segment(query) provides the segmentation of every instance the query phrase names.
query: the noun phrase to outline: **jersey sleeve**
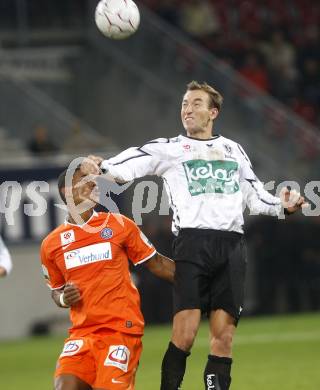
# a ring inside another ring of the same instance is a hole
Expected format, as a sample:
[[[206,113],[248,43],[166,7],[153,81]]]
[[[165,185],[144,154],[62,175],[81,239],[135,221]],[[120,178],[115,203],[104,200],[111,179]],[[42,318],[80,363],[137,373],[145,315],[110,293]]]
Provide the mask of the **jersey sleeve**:
[[[126,252],[128,257],[134,265],[138,265],[151,258],[155,253],[156,255],[156,250],[153,245],[135,223],[131,219],[126,218],[126,227],[127,231],[126,240],[125,247],[126,245]]]
[[[116,156],[102,162],[101,167],[103,172],[109,175],[117,181],[122,182],[126,182],[149,175],[154,175],[161,176],[168,167],[167,156],[167,147],[169,140],[165,138],[161,138],[150,142],[140,147],[132,147],[122,152]]]
[[[45,239],[41,246],[41,250],[40,252],[43,274],[46,280],[48,287],[52,290],[61,289],[65,284],[65,280],[63,275],[57,266],[51,254],[47,243]]]
[[[279,216],[282,208],[281,202],[280,198],[274,196],[264,189],[263,185],[257,177],[254,172],[250,161],[248,157],[239,144],[238,146],[239,150],[241,154],[240,161],[241,159],[240,178],[240,187],[243,194],[243,199],[245,204],[249,209],[252,214],[263,214],[273,216]]]
[[[7,275],[11,272],[12,268],[12,262],[10,254],[8,250],[1,237],[0,238],[0,266],[4,268],[5,270]]]

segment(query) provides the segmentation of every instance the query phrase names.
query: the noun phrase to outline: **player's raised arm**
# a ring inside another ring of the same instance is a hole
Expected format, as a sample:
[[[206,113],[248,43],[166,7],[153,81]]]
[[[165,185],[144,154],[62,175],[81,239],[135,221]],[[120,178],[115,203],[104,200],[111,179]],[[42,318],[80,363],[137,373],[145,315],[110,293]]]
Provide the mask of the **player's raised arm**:
[[[173,282],[174,280],[175,266],[175,262],[171,259],[157,252],[156,254],[147,261],[146,260],[145,265],[148,269],[151,272],[155,275],[168,281]]]

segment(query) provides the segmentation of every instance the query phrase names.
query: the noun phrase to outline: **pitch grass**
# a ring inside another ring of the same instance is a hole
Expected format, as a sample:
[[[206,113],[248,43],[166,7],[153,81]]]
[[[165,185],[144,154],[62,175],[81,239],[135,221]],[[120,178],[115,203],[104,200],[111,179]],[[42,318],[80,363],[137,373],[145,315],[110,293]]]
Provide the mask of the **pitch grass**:
[[[315,314],[294,316],[254,318],[241,319],[235,340],[232,390],[320,390],[320,314]],[[57,357],[61,350],[63,337],[50,337],[46,338],[32,338],[20,341],[0,342],[0,389],[13,390],[23,389],[28,390],[46,390],[52,389],[52,375]],[[170,326],[148,326],[144,339],[144,352],[138,372],[136,390],[159,390],[159,381],[161,360],[170,336]],[[182,390],[203,390],[202,373],[208,351],[208,334],[207,325],[204,321],[199,332],[191,356],[188,360],[187,372],[182,386]]]

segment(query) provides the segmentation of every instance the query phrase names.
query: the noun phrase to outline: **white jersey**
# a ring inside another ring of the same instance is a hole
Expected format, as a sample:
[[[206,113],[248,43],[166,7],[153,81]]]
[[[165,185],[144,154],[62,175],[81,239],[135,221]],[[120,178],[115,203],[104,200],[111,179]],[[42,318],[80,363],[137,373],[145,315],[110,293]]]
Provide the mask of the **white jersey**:
[[[173,232],[177,233],[179,229],[186,228],[211,229],[243,233],[243,210],[247,204],[252,214],[263,214],[278,216],[281,209],[281,200],[264,190],[262,183],[256,177],[252,169],[250,161],[240,145],[231,140],[219,135],[207,140],[202,140],[180,135],[173,138],[167,139],[163,138],[152,141],[140,147],[133,147],[108,160],[102,162],[101,167],[104,172],[108,172],[116,181],[125,182],[148,175],[156,175],[163,178],[170,205],[173,211]]]
[[[12,268],[11,256],[10,255],[8,250],[3,241],[1,237],[0,238],[0,267],[3,267],[6,271],[7,274],[9,274]]]

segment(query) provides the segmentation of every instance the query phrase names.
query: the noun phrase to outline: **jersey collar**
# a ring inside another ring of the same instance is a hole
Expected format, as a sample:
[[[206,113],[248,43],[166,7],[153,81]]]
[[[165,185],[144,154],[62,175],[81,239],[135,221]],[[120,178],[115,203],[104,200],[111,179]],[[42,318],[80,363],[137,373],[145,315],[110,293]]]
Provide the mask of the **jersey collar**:
[[[67,225],[76,226],[80,227],[85,225],[89,223],[93,218],[98,216],[98,214],[94,209],[91,216],[86,222],[82,224],[74,224],[68,221],[68,215],[65,219],[65,223],[64,221],[65,226]]]
[[[182,137],[198,141],[206,141],[204,142],[212,141],[220,137],[220,135],[216,135],[210,138],[206,139],[200,139],[196,138],[181,134]]]

